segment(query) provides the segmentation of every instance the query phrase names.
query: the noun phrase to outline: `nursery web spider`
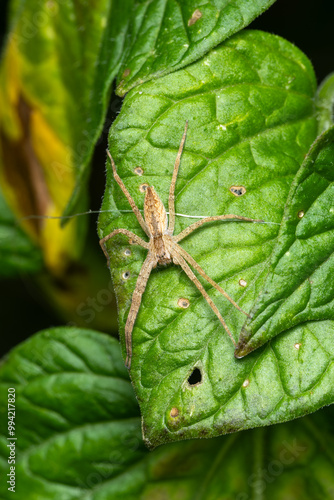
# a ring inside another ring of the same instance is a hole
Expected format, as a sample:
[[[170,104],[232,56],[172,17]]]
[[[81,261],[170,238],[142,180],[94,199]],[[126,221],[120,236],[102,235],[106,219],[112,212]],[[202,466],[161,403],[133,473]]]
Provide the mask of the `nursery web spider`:
[[[232,335],[222,316],[204,288],[189,266],[189,264],[209,283],[223,295],[240,311],[248,316],[238,305],[216,282],[211,279],[197,263],[178,243],[202,225],[209,222],[230,219],[252,222],[264,222],[262,221],[231,214],[207,217],[192,224],[177,235],[173,235],[175,222],[175,198],[174,194],[180,161],[187,133],[188,123],[187,121],[176,159],[170,187],[168,204],[169,208],[169,221],[164,205],[153,187],[147,186],[145,193],[144,208],[144,218],[135,203],[120,177],[117,173],[114,161],[109,151],[107,152],[111,162],[114,177],[127,199],[140,225],[149,238],[148,242],[126,229],[116,229],[100,240],[100,244],[109,264],[109,257],[105,245],[106,241],[120,233],[126,235],[132,244],[140,245],[149,251],[141,268],[132,297],[131,305],[125,327],[126,353],[126,366],[130,370],[132,354],[132,333],[134,325],[150,273],[158,264],[165,265],[172,263],[180,266],[196,286],[220,321],[235,346],[236,344]]]

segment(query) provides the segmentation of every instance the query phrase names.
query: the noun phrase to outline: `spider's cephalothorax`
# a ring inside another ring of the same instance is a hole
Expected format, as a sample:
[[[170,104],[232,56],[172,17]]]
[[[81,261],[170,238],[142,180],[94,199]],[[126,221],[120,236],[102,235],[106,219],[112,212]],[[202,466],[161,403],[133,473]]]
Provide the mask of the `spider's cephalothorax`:
[[[171,236],[168,232],[168,220],[165,208],[162,202],[153,187],[148,186],[145,193],[144,208],[144,217],[149,231],[150,243],[150,250],[156,257],[156,264],[152,267],[156,267],[157,264],[164,265],[170,264],[172,261],[171,254],[172,244],[173,242]]]
[[[138,277],[125,327],[126,353],[126,367],[131,368],[132,350],[132,331],[151,270],[159,264],[165,265],[172,263],[179,265],[193,282],[218,318],[234,344],[236,344],[232,335],[223,318],[215,305],[190,267],[189,264],[209,283],[222,294],[239,310],[247,315],[236,303],[215,281],[211,279],[197,263],[178,243],[204,223],[228,219],[233,220],[240,220],[250,222],[264,222],[232,214],[207,217],[192,224],[177,235],[173,235],[175,222],[175,213],[174,192],[181,156],[187,133],[188,122],[187,121],[176,159],[169,194],[169,221],[163,204],[153,187],[147,186],[145,194],[144,209],[144,218],[135,203],[120,177],[117,173],[115,164],[108,150],[108,154],[111,162],[114,177],[130,204],[132,209],[135,214],[140,225],[150,239],[148,243],[127,229],[117,229],[100,240],[100,244],[109,264],[109,257],[105,245],[107,241],[117,234],[123,234],[127,236],[131,244],[139,245],[147,249],[148,253]]]

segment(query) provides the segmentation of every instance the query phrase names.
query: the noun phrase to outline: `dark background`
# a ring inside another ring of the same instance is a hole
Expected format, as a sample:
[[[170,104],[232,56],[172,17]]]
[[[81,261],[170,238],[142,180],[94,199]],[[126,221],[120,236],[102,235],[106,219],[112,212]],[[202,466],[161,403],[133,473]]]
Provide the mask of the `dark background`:
[[[279,35],[298,46],[310,59],[314,66],[319,83],[330,73],[334,70],[334,0],[277,0],[273,6],[251,24],[249,28],[262,30]],[[0,329],[2,337],[0,355],[6,353],[10,348],[39,330],[64,323],[62,318],[57,317],[45,300],[42,293],[32,279],[28,275],[15,279],[8,279],[0,281]],[[91,183],[91,209],[99,209],[104,188],[104,175],[105,153],[107,145],[107,137],[104,133],[104,139],[99,144],[95,151],[93,161],[94,183]],[[0,10],[0,48],[5,40],[8,1],[2,0]],[[114,97],[112,109],[109,113],[107,121],[113,120],[121,100]],[[97,241],[95,220],[92,216],[89,237]]]

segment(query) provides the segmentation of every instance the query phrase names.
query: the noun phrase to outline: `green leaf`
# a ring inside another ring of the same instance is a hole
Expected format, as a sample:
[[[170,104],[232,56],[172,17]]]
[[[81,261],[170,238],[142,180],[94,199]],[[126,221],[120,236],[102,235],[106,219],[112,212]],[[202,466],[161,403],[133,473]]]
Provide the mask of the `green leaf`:
[[[318,327],[312,327],[313,343],[320,347],[318,363],[319,367],[327,357],[325,344],[321,348],[324,320],[334,320],[334,287],[332,278],[334,271],[334,138],[334,126],[316,140],[292,184],[278,240],[272,256],[269,270],[264,287],[251,312],[251,316],[243,328],[236,351],[238,357],[244,356],[277,335],[292,327],[304,323],[303,328],[308,329],[307,321],[319,321]],[[325,326],[326,336],[331,334]],[[305,345],[302,338],[301,346]]]
[[[121,113],[111,128],[110,146],[119,174],[141,210],[145,199],[140,186],[146,183],[154,186],[166,207],[173,168],[186,120],[190,122],[176,187],[176,212],[193,216],[232,214],[265,220],[269,224],[253,224],[238,222],[222,222],[203,226],[180,244],[198,263],[246,312],[250,310],[263,285],[269,258],[274,247],[291,183],[317,133],[317,125],[313,99],[316,87],[314,74],[309,61],[297,48],[282,39],[265,33],[249,31],[234,36],[198,62],[182,70],[136,88],[127,95]],[[331,396],[325,397],[322,386],[309,395],[318,377],[300,385],[301,366],[297,351],[289,344],[304,331],[302,327],[292,331],[277,343],[277,350],[270,346],[239,362],[233,358],[234,347],[219,321],[195,286],[178,266],[153,270],[148,281],[133,332],[133,353],[131,375],[142,412],[144,437],[151,446],[183,438],[209,436],[290,419],[314,410],[331,401]],[[135,245],[131,246],[125,236],[120,235],[107,242],[118,305],[121,337],[124,341],[124,328],[137,278],[147,251]],[[100,214],[98,235],[103,238],[117,228],[125,228],[145,237],[133,213]],[[221,294],[202,282],[237,340],[245,316],[233,307]],[[107,184],[103,206],[105,210],[129,210],[129,202],[113,180],[109,164],[107,171]],[[191,386],[187,380],[197,366],[203,379],[199,385]],[[192,219],[177,217],[175,235],[191,224]],[[188,298],[190,305],[184,310],[180,305],[179,298]],[[285,364],[291,364],[294,355],[292,380]],[[177,418],[170,416],[173,408],[179,409]],[[322,382],[326,384],[331,376],[327,373]],[[136,174],[138,165],[143,171],[143,175]]]
[[[275,0],[257,0],[250,2],[246,0],[218,0],[214,2],[200,2],[192,0],[183,1],[167,0],[139,1],[132,16],[133,21],[130,25],[128,40],[126,51],[118,78],[118,94],[123,95],[136,85],[185,67],[197,60],[232,35],[244,28],[254,19],[271,6]]]
[[[40,250],[32,242],[16,222],[14,215],[11,212],[0,190],[0,276],[10,276],[15,275],[19,272],[33,272],[39,270],[42,266],[42,256]]]
[[[257,498],[268,500],[295,499],[297,495],[304,500],[332,500],[334,491],[333,466],[333,408],[286,424],[244,432],[209,440],[203,439],[165,445],[152,452],[145,450],[141,438],[137,404],[121,356],[117,341],[97,332],[66,327],[47,330],[36,335],[13,350],[0,366],[0,408],[2,417],[7,415],[8,389],[15,388],[15,460],[15,499],[20,500],[105,500],[153,500],[163,498],[189,500],[214,500],[218,498],[242,500]],[[10,483],[8,457],[10,452],[6,417],[0,418],[0,496],[4,500],[14,498]]]
[[[333,126],[334,122],[334,73],[332,73],[323,81],[318,90],[316,98],[316,103],[319,113],[318,112],[319,130],[320,133]]]
[[[69,327],[50,329],[36,335],[13,350],[3,362],[0,369],[0,398],[3,417],[7,414],[8,388],[15,388],[15,409],[16,465],[16,497],[28,500],[43,498],[82,499],[86,490],[95,487],[97,482],[105,482],[104,488],[108,488],[111,494],[113,488],[123,488],[122,472],[128,474],[128,469],[146,453],[141,441],[138,408],[127,373],[119,353],[118,343],[113,338],[88,330]],[[3,478],[9,472],[8,455],[9,457],[7,419],[1,417],[0,428],[0,465]],[[6,482],[1,480],[0,498],[11,498],[12,492],[8,491]]]

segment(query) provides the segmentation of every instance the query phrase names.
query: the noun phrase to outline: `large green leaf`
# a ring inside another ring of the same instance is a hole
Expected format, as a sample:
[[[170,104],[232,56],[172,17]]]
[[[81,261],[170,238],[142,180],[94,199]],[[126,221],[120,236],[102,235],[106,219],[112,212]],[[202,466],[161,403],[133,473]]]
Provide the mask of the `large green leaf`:
[[[293,46],[280,38],[265,33],[248,31],[234,36],[199,62],[154,82],[143,84],[128,94],[121,113],[111,129],[110,148],[120,174],[138,206],[142,209],[144,196],[139,186],[144,183],[153,184],[166,207],[173,166],[186,120],[190,121],[176,189],[176,212],[189,215],[206,215],[233,214],[266,220],[269,224],[226,222],[204,226],[182,242],[183,246],[210,276],[246,311],[250,310],[262,287],[267,270],[267,261],[273,250],[286,201],[291,183],[317,133],[317,126],[313,100],[316,86],[312,68],[307,58]],[[214,314],[189,278],[176,266],[153,271],[149,279],[133,332],[133,356],[131,374],[142,412],[144,436],[151,445],[177,439],[205,435],[209,436],[285,420],[307,413],[333,400],[323,387],[308,393],[324,369],[315,367],[309,382],[300,384],[299,379],[302,368],[293,341],[303,333],[303,327],[293,331],[278,343],[241,361],[234,360],[232,343]],[[147,251],[132,245],[130,254],[124,251],[130,246],[126,237],[119,235],[107,243],[119,309],[119,321],[122,340],[133,291]],[[133,213],[114,213],[100,215],[99,234],[101,238],[121,226],[144,236]],[[245,317],[215,290],[203,283],[237,340]],[[103,210],[129,210],[129,204],[120,189],[113,181],[109,167]],[[196,367],[201,373],[201,384],[189,386],[188,379]],[[176,222],[176,234],[189,225],[193,220],[179,217]],[[292,363],[293,356],[293,379],[286,370],[286,363]],[[187,298],[191,304],[185,310],[179,298]],[[172,408],[178,408],[178,417],[171,417]],[[322,381],[326,386],[331,376],[328,372]],[[244,190],[233,189],[242,185]]]
[[[329,408],[322,412],[287,424],[244,432],[209,440],[194,440],[162,446],[153,452],[145,450],[141,438],[137,404],[116,341],[100,333],[74,328],[58,328],[41,332],[13,350],[0,366],[0,478],[0,495],[3,500],[15,497],[19,500],[135,500],[180,499],[184,500],[251,499],[274,500],[302,498],[306,500],[331,500],[334,494],[333,409]],[[15,388],[15,438],[15,475],[16,481],[15,494],[10,490],[8,457],[10,452],[6,419],[8,391]]]
[[[121,473],[131,469],[131,465],[142,457],[145,452],[141,439],[137,404],[115,340],[92,331],[70,327],[47,330],[33,337],[14,350],[0,367],[0,398],[3,417],[7,411],[8,388],[14,388],[16,395],[15,423],[17,496],[27,500],[41,498],[82,499],[85,490],[108,478],[105,487],[113,477],[112,487],[121,489],[123,482]],[[10,471],[7,459],[9,455],[7,419],[1,418],[0,463],[2,478]],[[0,498],[11,498],[12,492],[8,492],[6,482],[1,480]]]
[[[235,33],[246,27],[249,23],[273,4],[276,0],[234,0],[230,1],[222,0],[210,1],[176,0],[137,1],[133,14],[121,68],[118,78],[118,92],[121,96],[138,84],[163,75],[184,67],[197,60],[213,48]]]
[[[243,327],[236,351],[238,357],[244,356],[280,333],[294,326],[310,321],[334,320],[334,287],[333,283],[334,263],[334,126],[318,138],[305,160],[292,185],[278,240],[272,256],[268,275],[264,286],[251,312],[251,317]],[[324,323],[320,322],[318,327],[314,327],[314,342],[320,346],[322,342],[321,332]],[[319,365],[327,358],[327,354],[324,350],[319,356]],[[333,336],[334,331],[328,330],[327,335]],[[304,350],[304,340],[301,339],[301,345]]]

